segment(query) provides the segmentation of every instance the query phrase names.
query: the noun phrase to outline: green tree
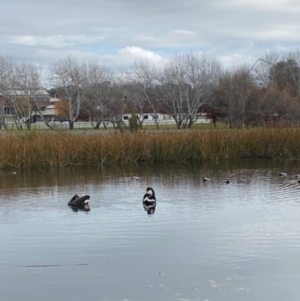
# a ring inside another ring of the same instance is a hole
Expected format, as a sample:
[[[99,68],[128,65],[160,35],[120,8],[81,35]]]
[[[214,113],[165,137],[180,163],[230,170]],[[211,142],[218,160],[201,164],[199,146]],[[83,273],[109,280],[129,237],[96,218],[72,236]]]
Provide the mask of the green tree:
[[[129,128],[131,132],[135,132],[137,131],[139,127],[138,118],[136,114],[135,110],[132,110],[131,116],[132,115],[129,119]]]

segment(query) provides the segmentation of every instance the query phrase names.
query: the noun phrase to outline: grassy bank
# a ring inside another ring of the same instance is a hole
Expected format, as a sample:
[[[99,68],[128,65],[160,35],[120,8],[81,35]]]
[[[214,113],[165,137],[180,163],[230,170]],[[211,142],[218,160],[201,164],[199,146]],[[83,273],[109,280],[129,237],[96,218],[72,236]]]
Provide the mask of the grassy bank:
[[[195,130],[149,133],[144,132],[133,134],[127,133],[123,134],[117,133],[105,135],[93,134],[79,134],[73,135],[68,132],[49,133],[43,132],[16,133],[9,135],[0,135],[0,169],[18,169],[64,167],[78,165],[100,165],[114,163],[131,164],[143,162],[165,162],[188,161],[202,162],[209,161],[232,160],[248,158],[275,158],[300,159],[300,128],[277,128],[275,129],[227,130],[207,130],[203,131]]]

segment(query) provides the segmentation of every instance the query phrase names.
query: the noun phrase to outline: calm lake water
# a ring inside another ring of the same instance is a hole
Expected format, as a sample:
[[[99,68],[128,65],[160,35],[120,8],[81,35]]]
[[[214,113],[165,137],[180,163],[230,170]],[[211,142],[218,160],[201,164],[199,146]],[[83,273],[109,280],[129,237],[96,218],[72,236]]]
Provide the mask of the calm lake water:
[[[101,169],[89,168],[68,169],[56,171],[43,171],[8,173],[0,173],[0,300],[18,301],[137,300],[170,300],[235,301],[278,300],[300,301],[300,185],[295,177],[300,171],[300,163],[285,161],[249,161],[247,162],[206,165],[171,164],[158,166],[150,165],[132,167],[128,166],[114,166]],[[80,195],[87,194],[91,196],[89,212],[74,211],[66,205],[75,192]],[[147,186],[152,186],[156,191],[157,203],[155,214],[147,215],[141,201]],[[211,181],[203,183],[203,176],[209,176]],[[279,178],[280,171],[284,171],[289,175]],[[230,184],[225,183],[226,178],[230,180]],[[132,180],[132,176],[142,177]]]

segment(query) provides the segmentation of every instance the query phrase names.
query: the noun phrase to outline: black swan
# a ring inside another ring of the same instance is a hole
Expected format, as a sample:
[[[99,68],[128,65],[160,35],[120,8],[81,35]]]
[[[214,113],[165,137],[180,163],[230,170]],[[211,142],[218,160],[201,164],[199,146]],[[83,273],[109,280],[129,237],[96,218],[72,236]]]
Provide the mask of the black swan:
[[[146,190],[146,192],[143,197],[142,203],[145,210],[148,214],[152,214],[155,212],[156,204],[156,200],[155,193],[153,189],[154,188],[148,187]]]
[[[68,204],[70,206],[80,207],[84,207],[89,205],[90,197],[89,195],[86,195],[79,197],[76,193],[71,199]]]

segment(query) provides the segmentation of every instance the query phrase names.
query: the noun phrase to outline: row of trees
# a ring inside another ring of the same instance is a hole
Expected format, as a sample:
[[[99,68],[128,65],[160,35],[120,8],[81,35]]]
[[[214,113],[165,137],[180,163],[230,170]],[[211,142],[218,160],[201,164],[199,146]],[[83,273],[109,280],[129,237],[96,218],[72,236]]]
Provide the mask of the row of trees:
[[[36,65],[30,64],[24,62],[20,63],[15,63],[0,57],[0,94],[2,103],[1,104],[0,127],[4,126],[6,128],[4,116],[6,112],[3,108],[9,108],[9,113],[11,113],[14,118],[15,123],[18,129],[22,129],[25,121],[35,112],[41,113],[41,118],[44,118],[40,111],[39,98],[37,97],[40,93],[40,90],[43,90],[41,82],[42,82],[42,71]]]
[[[134,65],[126,74],[115,75],[109,70],[93,62],[79,64],[76,60],[70,58],[59,61],[51,67],[49,80],[55,91],[65,104],[65,114],[68,118],[71,128],[83,109],[94,122],[96,129],[102,123],[105,127],[107,122],[112,122],[116,127],[121,128],[122,115],[127,111],[142,117],[144,112],[151,113],[158,128],[157,113],[165,113],[171,115],[174,119],[178,128],[192,125],[198,118],[204,103],[209,103],[213,94],[216,89],[221,72],[221,65],[216,59],[203,56],[197,53],[185,55],[176,55],[164,68],[160,69],[143,61],[136,61]],[[138,118],[139,127],[142,127],[143,119]]]
[[[0,93],[3,99],[9,104],[18,128],[22,129],[25,120],[29,120],[33,114],[40,114],[42,118],[41,103],[36,96],[47,87],[52,87],[47,90],[52,96],[59,97],[60,101],[56,106],[57,112],[69,121],[70,129],[74,128],[74,122],[81,116],[91,120],[95,129],[99,128],[102,124],[105,128],[108,122],[112,122],[116,128],[122,129],[122,115],[129,112],[142,116],[145,112],[153,114],[158,129],[159,125],[156,117],[158,113],[164,113],[172,116],[178,128],[185,127],[190,127],[197,121],[200,113],[205,112],[213,119],[221,118],[227,121],[233,127],[274,122],[275,118],[287,122],[298,123],[300,116],[300,53],[298,51],[291,53],[269,53],[259,59],[251,66],[243,65],[231,70],[224,70],[217,59],[199,53],[179,54],[175,55],[162,67],[155,66],[146,61],[137,60],[126,73],[115,72],[92,61],[81,62],[71,57],[58,61],[45,70],[31,63],[19,63],[0,58]],[[143,120],[138,118],[139,126],[143,127]],[[0,126],[6,126],[1,117]],[[51,128],[47,120],[42,120]],[[30,121],[26,125],[30,128]]]
[[[242,126],[253,124],[269,124],[280,121],[286,124],[298,124],[300,120],[300,54],[298,51],[293,53],[286,53],[282,54],[276,53],[269,53],[263,58],[258,59],[252,67],[242,66],[233,71],[228,72],[224,72],[220,78],[217,94],[217,109],[216,113],[227,118],[231,127]]]

